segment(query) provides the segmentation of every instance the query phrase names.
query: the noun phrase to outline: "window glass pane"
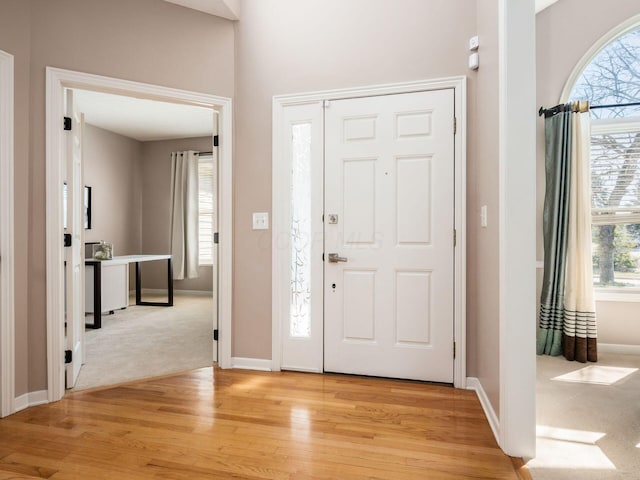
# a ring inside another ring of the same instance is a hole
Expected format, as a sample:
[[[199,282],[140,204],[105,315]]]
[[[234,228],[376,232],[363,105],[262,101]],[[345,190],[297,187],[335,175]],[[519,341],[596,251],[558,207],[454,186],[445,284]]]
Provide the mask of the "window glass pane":
[[[591,139],[591,167],[592,201],[594,223],[600,224],[611,223],[629,223],[639,220],[631,217],[640,215],[640,133],[636,132],[626,133],[592,134]]]
[[[640,71],[640,27],[615,39],[599,52],[587,66],[577,80],[570,95],[570,100],[589,100],[592,105],[604,105],[640,102],[640,83],[637,78]],[[640,116],[640,106],[632,106],[628,107],[616,107],[590,110],[593,118],[616,118],[636,116]]]
[[[640,287],[640,224],[600,225],[593,225],[592,232],[594,285],[600,287]]]
[[[311,123],[292,125],[292,138],[291,215],[291,280],[290,333],[291,337],[309,337],[311,321],[310,315],[311,269],[310,261],[311,247],[311,179],[310,173],[311,151]]]
[[[214,192],[213,183],[213,163],[211,157],[198,159],[199,176],[199,265],[213,265],[213,237],[215,225],[214,226],[213,209]]]

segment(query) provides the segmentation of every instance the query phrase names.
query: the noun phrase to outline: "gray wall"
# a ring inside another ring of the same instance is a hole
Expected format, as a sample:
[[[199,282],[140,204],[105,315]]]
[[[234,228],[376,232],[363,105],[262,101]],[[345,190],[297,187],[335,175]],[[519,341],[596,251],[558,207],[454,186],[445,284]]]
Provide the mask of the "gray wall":
[[[142,144],[137,141],[91,125],[86,124],[84,134],[84,184],[92,187],[92,228],[85,231],[85,242],[93,242],[103,240],[113,243],[115,255],[141,254],[142,237],[141,224],[141,201],[140,176]]]
[[[617,0],[613,2],[604,2],[600,0],[561,0],[537,15],[537,105],[552,106],[559,102],[561,93],[571,73],[586,52],[604,35],[618,25],[633,16],[640,14],[640,3],[636,0]],[[599,342],[606,343],[640,345],[640,326],[637,321],[640,316],[640,303],[597,301],[596,306]],[[542,238],[542,211],[544,203],[544,121],[540,118],[537,125],[537,170],[538,240],[537,257],[540,261],[544,258]]]
[[[236,26],[236,114],[234,226],[234,283],[233,356],[271,359],[271,240],[269,231],[252,231],[251,212],[271,211],[271,104],[273,95],[442,77],[467,74],[468,39],[476,32],[475,3],[440,0],[405,0],[392,2],[385,0],[282,0],[278,1],[246,0],[242,2],[242,17]],[[470,104],[475,101],[474,80],[470,78]],[[475,163],[474,152],[470,150],[469,164]],[[469,349],[475,350],[473,338]]]
[[[186,139],[143,142],[142,147],[141,183],[142,199],[142,254],[163,254],[170,253],[171,177],[171,152],[188,150],[207,151],[212,151],[212,137],[199,137]],[[202,266],[198,268],[199,277],[195,279],[178,280],[174,281],[174,288],[178,290],[189,290],[212,291],[213,285],[213,274],[211,266]],[[143,288],[166,288],[166,269],[154,262],[143,266]]]
[[[47,389],[46,338],[45,205],[45,66],[51,66],[230,97],[234,96],[234,35],[232,22],[157,0],[25,0],[1,0],[0,5],[0,49],[15,55],[16,69],[15,177],[16,307],[16,395]]]

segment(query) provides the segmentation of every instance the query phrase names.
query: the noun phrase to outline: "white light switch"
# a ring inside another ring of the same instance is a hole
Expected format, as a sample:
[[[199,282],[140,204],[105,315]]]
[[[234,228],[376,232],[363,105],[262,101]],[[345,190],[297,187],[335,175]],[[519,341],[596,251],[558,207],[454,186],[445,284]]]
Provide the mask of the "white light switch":
[[[478,70],[479,66],[479,55],[477,52],[469,55],[469,60],[468,65],[469,69],[474,70]]]
[[[269,228],[269,216],[268,212],[253,212],[253,230],[265,230]]]
[[[487,228],[487,207],[488,206],[485,205],[481,206],[480,215],[480,217],[481,227]]]

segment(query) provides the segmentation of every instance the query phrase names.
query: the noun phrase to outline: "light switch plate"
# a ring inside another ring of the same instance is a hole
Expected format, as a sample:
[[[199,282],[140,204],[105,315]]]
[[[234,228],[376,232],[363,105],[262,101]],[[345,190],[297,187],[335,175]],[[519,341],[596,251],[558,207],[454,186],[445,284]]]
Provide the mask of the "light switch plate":
[[[265,230],[269,228],[269,216],[268,212],[253,212],[253,230]]]
[[[480,219],[481,227],[486,228],[487,226],[487,205],[482,205],[480,211]]]
[[[477,52],[469,55],[468,67],[472,70],[477,70],[479,67],[479,55]]]

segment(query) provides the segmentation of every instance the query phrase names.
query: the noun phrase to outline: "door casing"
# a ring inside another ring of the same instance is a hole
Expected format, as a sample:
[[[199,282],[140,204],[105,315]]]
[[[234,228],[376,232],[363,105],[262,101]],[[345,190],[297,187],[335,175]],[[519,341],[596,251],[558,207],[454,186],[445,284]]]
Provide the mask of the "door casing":
[[[14,177],[13,173],[14,163],[14,60],[13,56],[0,50],[0,223],[0,254],[1,258],[0,269],[0,418],[15,413],[15,313],[14,298],[15,286],[14,267]]]
[[[290,288],[285,268],[289,252],[287,248],[276,248],[280,241],[282,232],[288,231],[290,220],[275,208],[283,202],[290,202],[289,183],[282,180],[290,174],[290,163],[284,154],[285,150],[283,130],[286,106],[312,104],[316,103],[320,109],[324,102],[339,99],[354,98],[445,89],[454,89],[454,111],[456,119],[456,133],[454,141],[455,185],[455,227],[457,234],[454,274],[455,278],[454,307],[454,339],[456,343],[456,355],[454,359],[454,387],[459,388],[466,388],[466,102],[466,77],[458,76],[431,80],[321,91],[299,94],[274,96],[273,101],[273,129],[272,240],[272,343],[272,354],[271,369],[276,372],[282,369],[282,331],[288,326],[289,313],[288,292]]]
[[[60,400],[64,394],[64,292],[63,284],[62,192],[65,137],[62,122],[64,111],[64,88],[78,88],[200,106],[208,106],[219,112],[218,134],[221,140],[218,148],[219,170],[218,212],[219,244],[219,279],[218,316],[220,335],[219,344],[219,367],[231,368],[232,262],[232,144],[232,100],[229,98],[62,69],[46,67],[46,236],[47,350],[47,398],[49,402]]]

